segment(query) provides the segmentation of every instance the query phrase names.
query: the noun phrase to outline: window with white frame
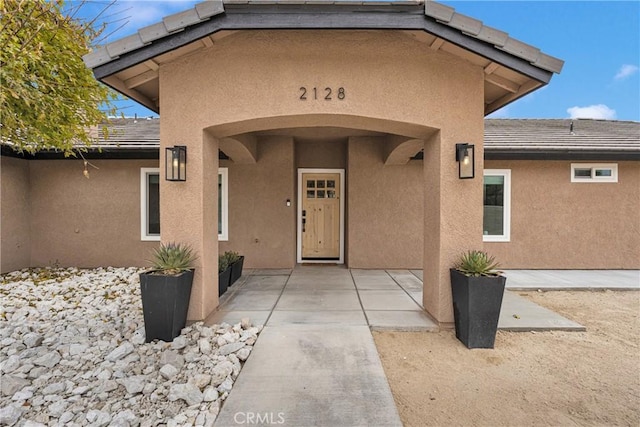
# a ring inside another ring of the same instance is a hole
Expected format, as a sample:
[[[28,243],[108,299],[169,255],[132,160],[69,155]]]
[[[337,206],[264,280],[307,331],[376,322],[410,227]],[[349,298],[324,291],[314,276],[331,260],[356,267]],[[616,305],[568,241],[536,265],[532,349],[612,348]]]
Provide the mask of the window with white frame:
[[[228,241],[228,168],[219,168],[218,175],[218,241]]]
[[[576,183],[583,183],[606,182],[613,183],[618,182],[618,171],[617,164],[601,164],[579,163],[571,163],[571,182]]]
[[[159,168],[141,168],[141,240],[146,241],[160,241],[160,215],[159,192]]]
[[[510,191],[511,171],[506,169],[502,170],[496,169],[486,169],[484,172],[484,190],[483,233],[483,240],[487,242],[506,242],[510,241]]]
[[[141,240],[146,241],[160,241],[160,214],[159,191],[159,168],[141,168]],[[223,241],[228,241],[228,168],[219,168],[218,177],[218,240]]]

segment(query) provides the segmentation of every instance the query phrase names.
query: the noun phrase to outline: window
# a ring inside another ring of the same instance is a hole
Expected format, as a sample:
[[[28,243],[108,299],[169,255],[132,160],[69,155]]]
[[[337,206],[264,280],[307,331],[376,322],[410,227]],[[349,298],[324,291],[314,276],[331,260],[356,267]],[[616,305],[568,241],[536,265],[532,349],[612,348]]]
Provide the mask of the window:
[[[160,241],[160,215],[159,192],[159,168],[141,168],[141,240],[146,241]],[[218,240],[223,241],[228,241],[228,168],[219,168],[218,179]]]
[[[146,241],[160,241],[160,216],[159,193],[159,168],[141,168],[141,240]]]
[[[218,177],[218,241],[228,241],[228,168],[219,168]]]
[[[612,182],[618,182],[618,175],[617,164],[597,164],[575,163],[571,163],[571,182],[576,183]]]
[[[510,170],[498,170],[486,169],[484,172],[484,201],[483,230],[483,240],[487,242],[510,242]]]

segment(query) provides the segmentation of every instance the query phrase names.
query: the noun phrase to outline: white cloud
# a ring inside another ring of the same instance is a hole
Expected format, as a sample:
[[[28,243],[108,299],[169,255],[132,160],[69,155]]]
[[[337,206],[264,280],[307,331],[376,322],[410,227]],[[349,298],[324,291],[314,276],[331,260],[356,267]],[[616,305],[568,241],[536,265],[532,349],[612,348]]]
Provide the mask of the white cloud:
[[[616,118],[616,111],[603,104],[600,104],[583,107],[579,107],[577,106],[566,109],[572,119],[576,119],[580,118],[587,119],[597,119],[612,120]]]
[[[624,79],[634,74],[639,70],[638,66],[627,64],[623,64],[620,69],[614,78],[618,80]]]

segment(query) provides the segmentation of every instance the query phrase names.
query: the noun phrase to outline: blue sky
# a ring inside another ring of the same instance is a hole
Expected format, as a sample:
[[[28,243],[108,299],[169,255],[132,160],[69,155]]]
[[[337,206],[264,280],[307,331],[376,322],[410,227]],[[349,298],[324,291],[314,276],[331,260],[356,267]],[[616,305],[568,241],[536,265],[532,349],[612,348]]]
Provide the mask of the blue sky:
[[[549,85],[494,113],[491,117],[522,118],[596,118],[640,121],[640,2],[636,1],[475,1],[442,1],[460,13],[482,20],[485,24],[507,32],[510,36],[537,47],[546,53],[564,60],[565,64],[561,74],[554,76]],[[188,0],[160,1],[119,1],[106,12],[110,25],[106,35],[115,30],[105,41],[111,41],[135,32],[139,28],[160,21],[162,17],[192,7],[198,1]],[[147,116],[155,114],[132,101],[119,101],[118,105],[126,116]],[[108,1],[91,1],[82,8],[82,16],[89,17],[96,14]]]

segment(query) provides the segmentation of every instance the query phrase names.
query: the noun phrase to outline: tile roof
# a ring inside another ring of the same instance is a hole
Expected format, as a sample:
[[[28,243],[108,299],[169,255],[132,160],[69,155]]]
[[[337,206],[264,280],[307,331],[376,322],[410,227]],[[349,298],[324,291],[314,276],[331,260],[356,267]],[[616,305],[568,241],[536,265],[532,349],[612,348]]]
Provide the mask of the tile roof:
[[[134,34],[107,44],[96,49],[83,57],[87,67],[94,68],[110,62],[125,54],[141,48],[155,41],[172,35],[208,20],[217,15],[225,13],[225,6],[231,7],[259,5],[290,6],[295,5],[316,6],[338,11],[345,7],[395,12],[406,6],[422,7],[425,16],[471,37],[492,45],[496,48],[522,59],[539,68],[559,74],[563,66],[563,61],[542,52],[537,48],[510,37],[507,33],[485,25],[480,21],[456,12],[454,8],[432,1],[397,1],[291,0],[210,0],[197,4],[194,8],[165,17],[160,22],[143,28]]]
[[[485,119],[485,150],[507,152],[511,150],[532,151],[599,151],[640,152],[640,122],[584,119]]]
[[[597,152],[617,152],[640,153],[640,122],[582,119],[485,119],[484,143],[486,152],[539,152],[543,153],[588,151]],[[113,119],[108,126],[108,139],[104,137],[101,131],[94,134],[98,137],[96,147],[107,148],[159,148],[160,138],[160,118],[126,119]]]

